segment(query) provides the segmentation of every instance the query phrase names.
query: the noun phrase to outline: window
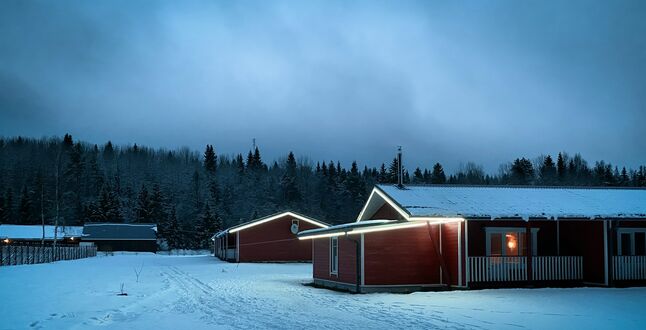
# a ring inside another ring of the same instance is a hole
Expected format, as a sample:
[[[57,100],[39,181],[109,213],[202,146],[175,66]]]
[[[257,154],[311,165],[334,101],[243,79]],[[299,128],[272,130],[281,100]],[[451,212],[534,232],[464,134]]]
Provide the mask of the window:
[[[330,273],[335,275],[338,274],[338,237],[331,237],[330,240]]]
[[[490,256],[502,256],[502,233],[491,233],[489,238],[490,244],[490,248],[488,254]]]
[[[617,232],[618,232],[617,246],[617,254],[626,256],[637,255],[646,255],[646,228],[619,228]]]
[[[527,256],[526,237],[526,232],[525,228],[486,227],[486,250],[487,256]],[[537,255],[537,236],[538,228],[531,228],[532,238],[532,255]]]

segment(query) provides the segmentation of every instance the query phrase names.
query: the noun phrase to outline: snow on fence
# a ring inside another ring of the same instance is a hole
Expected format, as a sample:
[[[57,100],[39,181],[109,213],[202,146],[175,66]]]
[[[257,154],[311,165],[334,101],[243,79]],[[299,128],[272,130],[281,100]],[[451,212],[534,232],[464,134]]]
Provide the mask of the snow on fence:
[[[61,260],[69,260],[93,257],[97,255],[97,250],[95,246],[57,246],[56,248],[49,246],[11,245],[5,245],[0,248],[0,266],[46,263]]]
[[[532,280],[583,280],[583,256],[534,256],[532,259]]]
[[[646,279],[646,256],[613,256],[613,278],[616,280],[642,280]]]
[[[515,256],[496,256],[494,257],[469,257],[469,282],[495,282],[518,281],[528,281],[528,261],[527,257]],[[581,280],[583,277],[583,258],[580,256],[533,256],[531,261],[532,265],[531,275],[533,280],[540,281],[569,280]]]

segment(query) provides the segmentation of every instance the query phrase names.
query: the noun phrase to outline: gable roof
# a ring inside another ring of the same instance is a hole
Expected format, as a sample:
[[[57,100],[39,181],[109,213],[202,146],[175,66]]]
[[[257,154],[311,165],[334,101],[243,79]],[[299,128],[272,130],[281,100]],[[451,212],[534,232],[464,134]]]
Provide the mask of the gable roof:
[[[86,223],[83,228],[84,240],[157,240],[156,230],[158,229],[156,224],[134,224],[112,223]]]
[[[369,219],[382,206],[388,202],[404,219],[412,219],[429,217],[454,217],[519,218],[528,219],[534,217],[561,218],[646,218],[646,189],[537,187],[499,186],[422,185],[418,186],[413,185],[400,188],[393,185],[377,185],[356,221]]]
[[[298,213],[290,211],[286,211],[272,214],[267,216],[256,219],[240,224],[230,227],[215,234],[214,237],[218,237],[223,235],[227,233],[234,233],[251,227],[287,216],[290,216],[297,219],[302,220],[322,228],[326,228],[330,226],[326,223]]]
[[[20,225],[2,224],[0,227],[0,238],[5,239],[38,240],[42,239],[43,233],[43,226],[39,225]],[[83,227],[79,226],[59,226],[56,237],[57,239],[62,239],[68,237],[81,237],[83,232]],[[49,225],[45,226],[45,240],[54,240],[55,226]]]

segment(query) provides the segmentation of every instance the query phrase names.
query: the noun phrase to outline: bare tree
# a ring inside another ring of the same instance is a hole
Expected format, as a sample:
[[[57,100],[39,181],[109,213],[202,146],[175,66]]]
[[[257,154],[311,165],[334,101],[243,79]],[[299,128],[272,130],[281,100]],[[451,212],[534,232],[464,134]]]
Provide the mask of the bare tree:
[[[56,211],[54,227],[54,234],[53,247],[52,251],[53,255],[52,260],[54,261],[55,256],[55,252],[57,240],[58,228],[60,212],[60,171],[61,165],[62,145],[59,145],[56,164],[55,169],[56,167],[55,176],[55,189]]]
[[[41,183],[41,190],[40,205],[41,217],[42,233],[41,246],[44,247],[45,243],[45,228],[44,209],[44,180],[42,180]]]
[[[144,265],[144,263],[142,263],[140,267],[138,268],[140,269],[134,268],[134,270],[136,277],[136,283],[140,282],[139,281],[139,277],[143,269]]]

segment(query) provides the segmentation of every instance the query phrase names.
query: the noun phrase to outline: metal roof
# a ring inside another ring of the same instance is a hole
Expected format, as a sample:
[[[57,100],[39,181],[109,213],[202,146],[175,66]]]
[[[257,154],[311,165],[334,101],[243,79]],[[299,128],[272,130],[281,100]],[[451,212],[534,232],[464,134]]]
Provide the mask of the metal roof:
[[[535,217],[558,218],[641,218],[646,217],[646,189],[638,189],[569,187],[487,186],[433,185],[407,185],[402,188],[392,185],[377,185],[375,189],[386,196],[375,196],[376,203],[372,207],[370,211],[387,201],[407,213],[408,217],[477,217],[504,218],[519,217],[525,219]],[[370,217],[367,213],[363,217]]]
[[[83,240],[157,240],[157,224],[134,224],[112,223],[86,223],[83,229]]]

